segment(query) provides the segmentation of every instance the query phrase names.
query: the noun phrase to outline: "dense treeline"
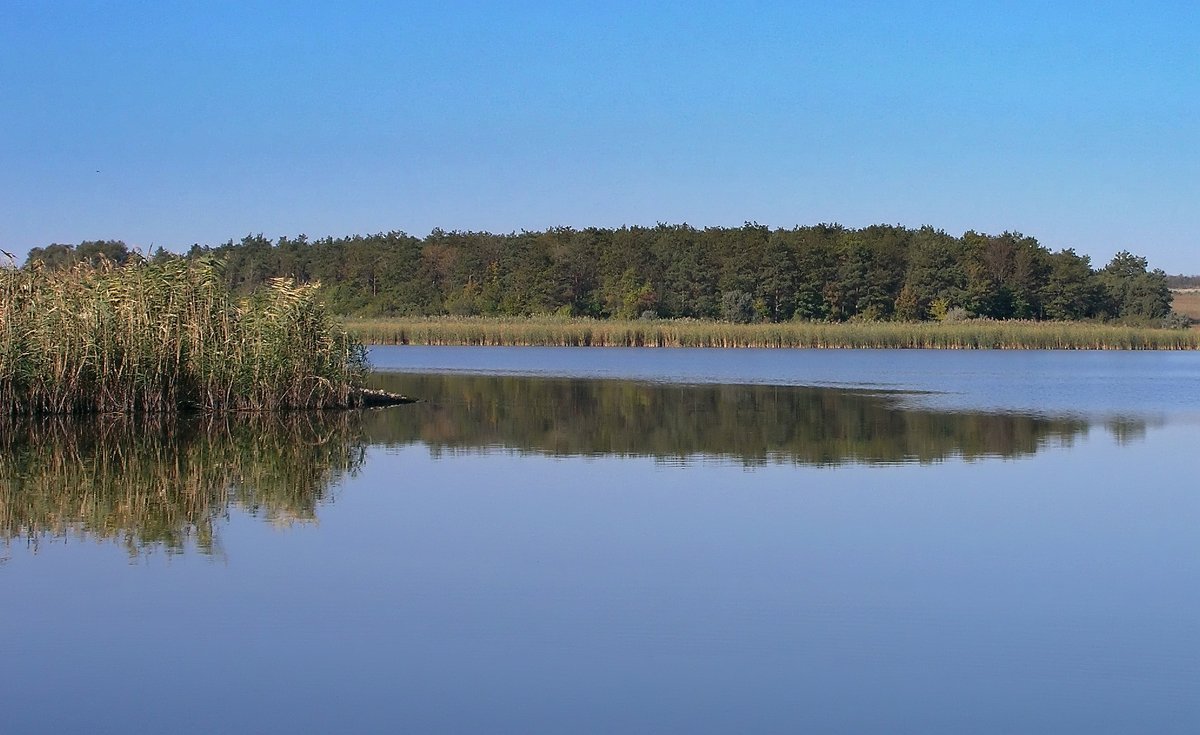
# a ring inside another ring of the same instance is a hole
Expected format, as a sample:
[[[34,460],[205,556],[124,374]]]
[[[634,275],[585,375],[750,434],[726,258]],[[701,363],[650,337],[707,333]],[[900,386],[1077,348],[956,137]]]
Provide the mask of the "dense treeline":
[[[364,469],[369,446],[425,445],[433,453],[512,451],[562,456],[640,456],[672,463],[719,457],[751,466],[778,463],[818,466],[1029,456],[1049,446],[1071,444],[1097,425],[1079,417],[946,411],[906,407],[893,396],[832,389],[753,385],[676,385],[633,382],[468,375],[413,375],[380,372],[373,380],[382,387],[436,398],[399,411],[252,413],[213,415],[25,419],[0,418],[0,546],[15,542],[32,546],[59,537],[106,540],[123,545],[132,556],[155,551],[221,553],[220,529],[237,509],[280,525],[312,521],[342,481]],[[1136,441],[1148,428],[1141,420],[1114,420],[1105,426],[1120,442]]]
[[[1200,288],[1200,275],[1194,275],[1190,276],[1179,274],[1181,275],[1167,275],[1167,285],[1173,289],[1185,289]]]
[[[330,308],[347,315],[520,315],[553,313],[576,316],[630,318],[645,317],[722,319],[736,322],[771,321],[922,320],[967,317],[1070,320],[1116,318],[1149,322],[1168,316],[1172,299],[1163,271],[1148,269],[1146,259],[1122,251],[1104,268],[1094,269],[1088,257],[1068,249],[1053,253],[1033,238],[1010,232],[993,236],[970,231],[957,238],[937,229],[879,225],[856,229],[826,224],[777,230],[749,222],[740,228],[694,228],[687,225],[549,230],[508,234],[434,231],[421,240],[401,232],[316,240],[251,236],[213,248],[194,246],[187,258],[215,254],[225,259],[229,285],[245,292],[277,276],[324,283]],[[35,249],[29,257],[50,265],[101,256],[118,261],[127,256],[124,244],[107,241]],[[160,250],[154,257],[174,257]]]

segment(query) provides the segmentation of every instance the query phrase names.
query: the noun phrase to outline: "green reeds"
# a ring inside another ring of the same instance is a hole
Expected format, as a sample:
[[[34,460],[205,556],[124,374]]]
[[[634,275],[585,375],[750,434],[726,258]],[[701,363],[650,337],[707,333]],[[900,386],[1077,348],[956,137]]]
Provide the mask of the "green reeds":
[[[21,269],[0,269],[0,412],[9,414],[170,412],[182,409],[215,410],[273,410],[289,408],[322,408],[351,405],[366,371],[365,350],[330,318],[317,300],[314,285],[299,286],[279,278],[247,298],[234,297],[223,284],[219,262],[210,259],[151,262],[135,258],[125,266],[104,263],[51,271],[37,264]]]
[[[841,323],[800,322],[747,324],[691,320],[602,320],[541,317],[502,319],[474,317],[436,317],[345,321],[349,332],[369,344],[561,346],[825,348],[1022,349],[1200,350],[1200,333],[1194,331],[1144,328],[1098,323],[972,320],[961,322],[863,322]]]

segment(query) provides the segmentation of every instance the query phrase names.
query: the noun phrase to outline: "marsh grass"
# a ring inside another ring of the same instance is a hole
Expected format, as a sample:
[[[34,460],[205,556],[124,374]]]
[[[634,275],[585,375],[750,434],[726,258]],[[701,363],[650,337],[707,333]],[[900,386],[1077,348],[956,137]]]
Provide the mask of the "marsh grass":
[[[1188,318],[1193,322],[1193,329],[1200,328],[1200,289],[1178,289],[1173,292],[1173,312]]]
[[[192,547],[203,553],[218,552],[217,526],[235,507],[280,526],[315,521],[317,509],[344,475],[357,473],[365,458],[360,412],[279,412],[275,413],[70,417],[0,418],[0,541],[25,543],[35,548],[47,539],[69,538],[116,542],[133,555],[161,549],[174,554]]]
[[[124,265],[82,263],[68,269],[48,270],[37,264],[21,269],[0,268],[0,412],[15,415],[77,413],[173,412],[181,409],[216,410],[265,410],[349,406],[366,372],[365,351],[324,309],[316,297],[316,285],[295,285],[288,279],[276,279],[247,298],[234,297],[223,284],[220,262],[210,259],[149,262],[136,257]]]
[[[602,320],[537,317],[514,319],[438,317],[346,321],[346,329],[365,343],[387,345],[635,346],[643,347],[868,348],[985,349],[1200,350],[1200,333],[1193,331],[1144,328],[1094,323],[969,320],[960,322],[900,322],[740,324],[690,320]]]

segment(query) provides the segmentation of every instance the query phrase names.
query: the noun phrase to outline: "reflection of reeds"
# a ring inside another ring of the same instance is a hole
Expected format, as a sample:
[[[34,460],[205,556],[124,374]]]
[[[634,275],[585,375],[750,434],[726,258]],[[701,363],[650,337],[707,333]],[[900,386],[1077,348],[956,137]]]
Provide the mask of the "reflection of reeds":
[[[24,539],[33,544],[47,536],[78,536],[121,541],[132,553],[152,548],[182,551],[189,541],[206,554],[215,548],[214,522],[226,516],[232,505],[276,523],[315,520],[315,509],[344,474],[357,472],[364,460],[365,449],[358,412],[292,413],[194,417],[176,420],[108,417],[85,421],[50,418],[4,423],[0,437],[0,536],[7,540]]]
[[[81,263],[66,270],[46,270],[38,264],[22,269],[0,268],[0,414],[173,411],[179,408],[257,410],[348,405],[354,388],[366,371],[362,346],[328,317],[316,298],[314,286],[298,286],[279,278],[248,298],[234,298],[223,284],[219,262],[176,259],[152,262],[136,259],[125,265]]]
[[[365,342],[376,344],[449,345],[608,346],[695,347],[1019,349],[1200,349],[1200,333],[1193,331],[1143,328],[1093,323],[972,320],[964,322],[900,322],[740,324],[690,320],[602,320],[537,317],[522,319],[500,319],[476,317],[437,317],[346,321],[347,330]]]

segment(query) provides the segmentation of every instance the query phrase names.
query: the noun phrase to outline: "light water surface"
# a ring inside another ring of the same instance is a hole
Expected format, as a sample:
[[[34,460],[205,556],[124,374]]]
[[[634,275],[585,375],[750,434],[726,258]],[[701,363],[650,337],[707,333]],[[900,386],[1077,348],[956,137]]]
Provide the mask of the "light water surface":
[[[155,424],[54,422],[6,426],[0,470],[0,623],[6,629],[3,732],[567,732],[1190,733],[1200,730],[1200,456],[1200,355],[1149,353],[1014,353],[391,348],[373,350],[378,384],[423,398],[420,404],[362,413]]]

